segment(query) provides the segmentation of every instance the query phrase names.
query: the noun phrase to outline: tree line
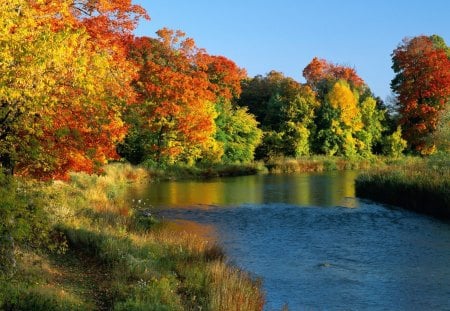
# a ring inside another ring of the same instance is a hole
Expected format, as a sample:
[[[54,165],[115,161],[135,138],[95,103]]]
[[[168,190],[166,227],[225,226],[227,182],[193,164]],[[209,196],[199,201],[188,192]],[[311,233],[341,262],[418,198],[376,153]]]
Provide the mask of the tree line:
[[[2,7],[0,18],[0,161],[3,172],[42,179],[67,178],[69,171],[96,172],[108,161],[123,158],[134,164],[145,162],[148,166],[164,166],[182,162],[188,164],[243,163],[280,156],[296,157],[315,154],[354,156],[368,156],[373,154],[398,155],[406,149],[427,155],[445,147],[447,126],[450,88],[450,70],[449,49],[442,38],[435,35],[405,39],[392,53],[394,76],[391,86],[396,95],[396,113],[389,113],[389,107],[374,95],[355,69],[315,57],[303,70],[304,84],[275,71],[251,78],[231,60],[223,56],[211,55],[180,31],[161,29],[154,38],[133,36],[133,32],[140,18],[149,18],[144,9],[128,0],[88,0],[84,1],[64,0],[31,1],[21,0],[0,0]]]

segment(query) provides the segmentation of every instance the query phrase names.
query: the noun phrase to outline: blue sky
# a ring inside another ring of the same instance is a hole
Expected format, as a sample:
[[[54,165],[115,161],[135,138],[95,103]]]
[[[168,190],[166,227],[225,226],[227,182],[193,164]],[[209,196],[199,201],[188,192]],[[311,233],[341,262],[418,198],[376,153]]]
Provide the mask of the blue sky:
[[[425,1],[413,0],[347,0],[333,1],[329,0],[313,1],[291,0],[220,0],[134,0],[133,2],[146,8],[152,19],[150,22],[141,22],[135,34],[141,36],[155,36],[155,31],[163,27],[182,30],[196,41],[197,46],[204,48],[211,54],[226,56],[248,71],[249,76],[266,73],[272,70],[280,71],[299,81],[304,82],[301,72],[314,56],[337,63],[354,67],[376,95],[384,99],[390,94],[390,82],[393,76],[391,68],[391,54],[404,37],[438,34],[450,45],[450,0],[429,0]]]

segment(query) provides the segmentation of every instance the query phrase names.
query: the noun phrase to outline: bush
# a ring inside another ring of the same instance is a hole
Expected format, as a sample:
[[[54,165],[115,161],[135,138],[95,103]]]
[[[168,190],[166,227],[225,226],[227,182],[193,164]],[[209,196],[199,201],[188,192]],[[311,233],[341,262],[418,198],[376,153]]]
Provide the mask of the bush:
[[[384,155],[396,158],[400,157],[407,146],[407,142],[402,137],[402,133],[400,125],[392,135],[386,136],[383,144],[382,151]]]
[[[44,204],[41,195],[25,184],[16,182],[10,177],[0,175],[0,271],[7,273],[12,273],[15,265],[14,251],[16,247],[36,247],[44,246],[53,248],[51,241],[51,235],[52,227],[47,212],[43,209]]]

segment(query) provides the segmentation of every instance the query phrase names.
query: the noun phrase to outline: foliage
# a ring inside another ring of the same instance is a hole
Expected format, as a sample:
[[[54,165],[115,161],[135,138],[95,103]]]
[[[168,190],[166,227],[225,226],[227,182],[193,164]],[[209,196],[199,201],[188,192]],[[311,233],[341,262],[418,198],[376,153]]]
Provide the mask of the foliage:
[[[435,131],[428,139],[432,141],[429,144],[433,143],[436,147],[436,151],[444,156],[450,154],[450,138],[449,140],[450,134],[450,104],[446,104],[444,111],[443,111]]]
[[[51,237],[52,225],[44,208],[44,202],[42,196],[24,183],[19,183],[0,173],[0,270],[0,274],[5,273],[9,274],[13,273],[16,265],[15,251],[17,247],[34,247],[32,248],[45,247],[54,248],[58,246],[52,243]]]
[[[207,74],[194,66],[196,52],[191,39],[187,39],[179,42],[184,34],[163,29],[159,33],[161,39],[136,38],[130,48],[130,58],[140,65],[140,75],[134,84],[139,95],[139,101],[145,104],[140,110],[145,121],[145,125],[149,127],[148,149],[154,152],[149,156],[158,162],[173,163],[177,160],[194,161],[200,156],[202,150],[208,149],[213,140],[215,129],[214,119],[215,115],[213,104],[214,95],[208,88]]]
[[[397,130],[393,133],[391,135],[385,136],[383,144],[383,153],[384,155],[396,158],[400,157],[407,146],[407,142],[402,137],[402,131],[400,126],[398,126]]]
[[[441,115],[450,98],[450,59],[447,55],[448,51],[443,40],[437,36],[428,37],[424,36],[420,36],[404,40],[392,53],[393,69],[396,74],[391,83],[391,88],[397,95],[400,108],[400,123],[404,130],[403,134],[412,149],[424,154],[432,153],[435,148],[433,142],[427,143],[427,137],[435,131]]]
[[[226,164],[233,163],[248,163],[253,161],[255,149],[260,143],[262,135],[262,131],[257,127],[258,123],[252,115],[248,113],[246,108],[237,107],[233,107],[229,101],[224,100],[216,105],[218,113],[218,116],[215,121],[217,126],[216,141],[222,144],[223,154],[221,158],[221,162]]]
[[[183,37],[185,33],[162,29],[158,31],[159,39],[145,38],[135,38],[130,45],[129,58],[139,66],[139,76],[133,84],[138,94],[138,105],[130,108],[126,118],[131,126],[130,133],[118,151],[135,162],[150,160],[161,165],[170,164],[180,161],[190,164],[202,159],[210,162],[219,161],[223,154],[222,143],[215,140],[216,134],[216,124],[215,120],[218,115],[216,108],[220,108],[221,101],[227,101],[240,93],[240,80],[245,73],[233,62],[222,56],[212,56],[196,47],[192,39]],[[237,110],[236,116],[248,119],[250,127],[256,127],[256,123],[251,121],[243,111]],[[251,156],[251,152],[243,158]]]
[[[299,157],[311,154],[343,155],[349,157],[361,155],[369,156],[375,152],[380,152],[381,138],[386,129],[386,115],[387,111],[381,100],[376,99],[362,79],[357,75],[354,69],[315,58],[303,71],[308,84],[303,85],[290,78],[286,77],[281,73],[272,70],[267,76],[257,76],[243,81],[241,97],[235,101],[238,105],[249,108],[259,122],[264,133],[262,143],[256,150],[256,159],[268,159],[281,156],[294,157]]]
[[[385,129],[384,123],[385,119],[386,110],[382,109],[377,109],[377,105],[376,100],[372,97],[367,97],[360,105],[361,116],[363,127],[360,131],[355,134],[361,144],[361,154],[365,155],[369,155],[373,153],[373,150],[376,145],[380,145],[382,141],[382,136]]]
[[[364,80],[358,76],[355,69],[346,66],[338,65],[329,62],[324,59],[320,59],[315,56],[312,61],[304,68],[303,73],[308,85],[320,93],[320,89],[324,87],[324,82],[330,81],[335,82],[339,80],[343,80],[350,84],[351,88],[357,89],[363,92],[366,88]]]
[[[116,3],[107,5],[105,1],[73,4],[69,1],[48,1],[44,4],[20,0],[2,2],[0,40],[1,59],[0,64],[0,158],[3,168],[12,173],[14,168],[20,175],[29,175],[40,178],[66,178],[69,170],[92,172],[108,159],[116,158],[115,143],[123,138],[126,129],[120,118],[121,105],[132,100],[133,94],[129,86],[134,70],[130,63],[119,60],[119,28],[124,27],[128,15],[121,10],[127,8]],[[87,7],[96,17],[83,17],[77,13],[86,12]],[[108,26],[108,30],[97,28],[93,20]]]
[[[237,102],[238,105],[248,107],[250,112],[254,114],[259,121],[264,132],[262,143],[256,151],[256,158],[268,158],[281,155],[297,156],[309,154],[310,150],[309,146],[310,136],[310,132],[313,127],[313,119],[316,107],[318,106],[314,92],[307,86],[303,86],[291,78],[285,77],[282,73],[271,71],[266,77],[258,76],[250,80],[243,81],[243,92]]]

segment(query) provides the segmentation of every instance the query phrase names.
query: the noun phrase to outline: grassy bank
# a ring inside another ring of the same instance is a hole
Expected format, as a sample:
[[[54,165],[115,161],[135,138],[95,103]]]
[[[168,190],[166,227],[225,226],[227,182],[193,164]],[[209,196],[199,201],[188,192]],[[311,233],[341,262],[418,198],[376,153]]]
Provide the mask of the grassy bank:
[[[303,157],[295,159],[291,158],[277,158],[267,161],[266,166],[270,173],[286,173],[309,172],[319,172],[339,170],[366,170],[375,167],[386,166],[387,158],[374,156],[367,158],[358,157],[352,158],[340,157],[318,156],[312,156],[308,157]]]
[[[178,165],[168,166],[161,169],[150,167],[148,169],[153,178],[158,180],[173,179],[200,179],[222,177],[240,176],[271,173],[272,174],[283,174],[307,172],[320,172],[340,170],[367,170],[373,168],[386,167],[396,160],[379,156],[372,156],[368,158],[357,157],[353,158],[325,156],[310,156],[308,157],[292,158],[280,157],[271,159],[266,162],[257,162],[249,164],[232,164],[224,165],[202,166],[203,165],[194,166]]]
[[[158,180],[177,179],[204,179],[222,177],[229,177],[253,175],[266,173],[267,169],[262,162],[255,162],[257,163],[245,164],[232,164],[202,165],[193,166],[183,165],[175,165],[164,167],[163,169],[150,167],[148,169],[153,178]]]
[[[35,247],[26,241],[14,245],[15,265],[9,273],[2,273],[0,279],[0,309],[11,310],[262,310],[264,299],[259,283],[243,272],[225,264],[223,251],[216,245],[199,237],[172,230],[154,218],[150,211],[140,206],[130,206],[124,195],[130,183],[145,181],[148,176],[147,171],[120,164],[106,167],[105,176],[91,176],[84,174],[73,174],[69,183],[55,182],[48,185],[21,181],[14,191],[27,192],[33,199],[36,195],[41,198],[39,207],[48,216],[46,220],[50,225],[49,240],[46,247]],[[37,200],[31,204],[37,208]],[[23,202],[30,202],[29,197]]]
[[[437,159],[432,158],[427,160],[417,158],[397,162],[384,169],[373,170],[360,175],[357,179],[355,185],[357,196],[370,199],[381,202],[402,207],[423,213],[443,218],[450,218],[450,161],[445,158]]]

